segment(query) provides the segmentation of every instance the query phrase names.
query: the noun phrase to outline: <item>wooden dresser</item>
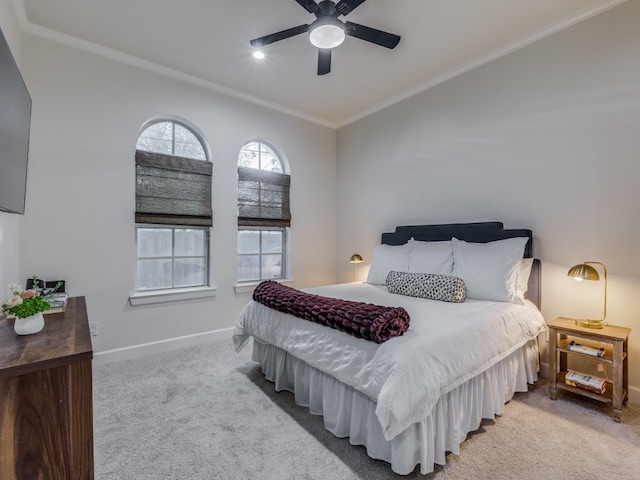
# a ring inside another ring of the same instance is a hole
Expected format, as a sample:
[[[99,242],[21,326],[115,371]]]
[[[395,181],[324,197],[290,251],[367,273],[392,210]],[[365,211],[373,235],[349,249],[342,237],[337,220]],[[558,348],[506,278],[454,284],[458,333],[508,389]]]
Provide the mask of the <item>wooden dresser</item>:
[[[17,336],[13,329],[13,320],[0,320],[0,480],[31,480],[35,479],[58,480],[82,480],[94,478],[93,463],[92,359],[93,354],[84,296],[69,299],[65,312],[45,315],[45,325],[42,331],[33,335]]]

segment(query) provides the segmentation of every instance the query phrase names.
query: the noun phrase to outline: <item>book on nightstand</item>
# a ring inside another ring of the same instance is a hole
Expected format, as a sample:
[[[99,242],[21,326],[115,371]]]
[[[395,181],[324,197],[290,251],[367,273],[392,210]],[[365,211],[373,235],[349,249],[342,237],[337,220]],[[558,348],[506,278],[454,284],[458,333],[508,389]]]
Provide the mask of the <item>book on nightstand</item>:
[[[607,388],[607,380],[601,378],[583,374],[572,371],[568,371],[565,376],[565,384],[595,393],[604,394]]]
[[[602,357],[605,352],[604,346],[597,348],[586,345],[579,344],[575,340],[571,340],[571,341],[567,347],[567,349],[571,351],[585,354],[598,357]]]

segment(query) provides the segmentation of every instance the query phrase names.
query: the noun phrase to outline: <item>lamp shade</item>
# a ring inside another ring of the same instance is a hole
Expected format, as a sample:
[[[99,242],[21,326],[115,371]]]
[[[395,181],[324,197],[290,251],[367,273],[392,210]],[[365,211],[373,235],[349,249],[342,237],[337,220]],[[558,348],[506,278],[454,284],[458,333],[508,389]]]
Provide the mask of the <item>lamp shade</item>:
[[[318,48],[323,49],[331,49],[340,45],[345,39],[345,33],[343,24],[338,20],[331,16],[324,16],[315,21],[310,28],[309,39],[312,44]]]
[[[358,263],[362,263],[363,261],[363,259],[361,255],[357,253],[355,253],[350,257],[349,262],[350,263],[354,264]]]
[[[600,278],[600,276],[596,269],[586,263],[582,263],[571,267],[567,274],[570,277],[574,278],[578,280],[589,280],[598,281]]]
[[[607,310],[607,271],[605,265],[600,262],[584,262],[570,268],[567,275],[577,280],[589,280],[596,281],[600,280],[600,275],[596,269],[592,265],[599,265],[602,269],[604,276],[604,282],[603,315],[602,319],[592,320],[593,319],[576,320],[576,324],[588,328],[604,328]]]

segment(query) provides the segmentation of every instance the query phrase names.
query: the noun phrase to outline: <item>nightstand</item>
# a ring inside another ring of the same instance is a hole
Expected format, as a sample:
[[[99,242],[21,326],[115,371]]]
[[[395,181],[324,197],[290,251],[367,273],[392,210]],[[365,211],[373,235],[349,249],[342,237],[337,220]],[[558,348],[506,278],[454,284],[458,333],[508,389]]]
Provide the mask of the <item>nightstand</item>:
[[[547,325],[549,329],[549,381],[550,399],[555,400],[558,389],[565,390],[610,404],[613,408],[613,419],[617,422],[621,421],[620,415],[622,407],[627,405],[628,397],[628,363],[627,344],[631,328],[607,325],[600,329],[595,329],[583,327],[576,324],[574,319],[560,317],[554,320]],[[613,378],[608,381],[607,389],[604,394],[595,393],[571,386],[565,383],[565,376],[567,372],[567,355],[574,355],[601,363],[611,364],[613,369]],[[576,352],[568,349],[569,343],[573,340],[581,339],[605,345],[605,354],[601,357]]]

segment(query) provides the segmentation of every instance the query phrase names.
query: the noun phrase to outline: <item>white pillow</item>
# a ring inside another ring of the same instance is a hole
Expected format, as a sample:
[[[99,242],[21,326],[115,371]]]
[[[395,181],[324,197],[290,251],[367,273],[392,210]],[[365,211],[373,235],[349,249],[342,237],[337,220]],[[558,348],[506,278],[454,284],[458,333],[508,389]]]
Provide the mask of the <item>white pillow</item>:
[[[412,247],[412,244],[407,244],[396,246],[382,244],[377,246],[374,250],[370,267],[367,278],[367,283],[381,285],[386,285],[386,279],[389,272],[393,270],[403,272],[408,272],[409,266],[409,259]]]
[[[526,293],[528,289],[528,283],[532,268],[533,262],[533,258],[523,258],[520,263],[517,269],[516,291],[517,295],[520,299],[524,299]]]
[[[528,239],[524,237],[519,237],[485,243],[470,243],[453,238],[454,276],[464,279],[467,292],[467,298],[496,301],[520,303],[517,290],[517,273],[524,253],[524,249]]]
[[[451,241],[428,242],[421,241],[417,241],[412,238],[409,242],[412,246],[409,261],[409,272],[414,273],[422,273],[439,274],[451,276],[453,272],[453,247]]]

